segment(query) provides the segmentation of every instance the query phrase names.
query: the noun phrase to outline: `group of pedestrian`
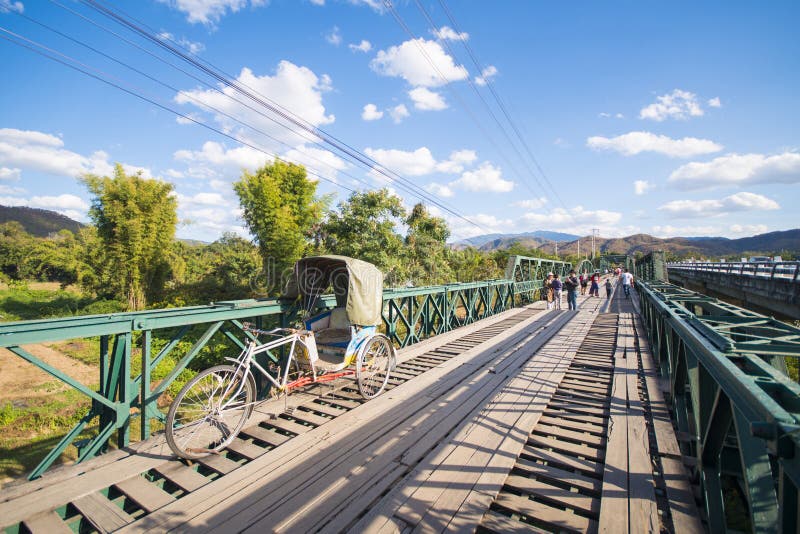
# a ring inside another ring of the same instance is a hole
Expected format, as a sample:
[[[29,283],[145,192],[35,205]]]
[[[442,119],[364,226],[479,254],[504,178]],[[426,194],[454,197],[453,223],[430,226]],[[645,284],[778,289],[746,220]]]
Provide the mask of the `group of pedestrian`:
[[[596,271],[590,275],[586,272],[578,276],[574,269],[569,272],[567,279],[562,281],[557,273],[548,272],[544,284],[543,291],[544,297],[547,302],[546,310],[561,309],[561,299],[563,291],[566,290],[569,310],[577,310],[577,294],[585,295],[587,287],[589,288],[589,296],[599,297],[600,279],[600,272]],[[626,299],[630,297],[630,290],[633,284],[633,275],[626,269],[617,268],[613,272],[622,284]],[[613,285],[611,277],[605,280],[606,297],[610,300],[613,290]]]
[[[547,277],[544,283],[544,290],[547,303],[547,309],[561,309],[561,298],[564,290],[566,289],[568,305],[569,310],[577,310],[577,293],[581,285],[580,281],[575,270],[571,270],[563,282],[558,275],[551,272],[547,273]]]

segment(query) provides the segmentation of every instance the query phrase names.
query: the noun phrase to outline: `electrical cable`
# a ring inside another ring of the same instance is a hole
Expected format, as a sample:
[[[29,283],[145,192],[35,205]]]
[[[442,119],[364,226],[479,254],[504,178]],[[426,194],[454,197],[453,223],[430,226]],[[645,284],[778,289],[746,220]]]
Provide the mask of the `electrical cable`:
[[[469,219],[412,182],[366,155],[321,129],[314,126],[298,116],[243,84],[229,77],[204,60],[200,61],[166,42],[116,11],[95,0],[81,0],[84,4],[166,50],[177,57],[187,62],[218,81],[226,87],[230,87],[239,93],[269,110],[288,122],[310,133],[347,156],[394,182],[400,180],[413,190],[417,191],[416,196],[427,201],[441,209],[481,229],[487,229],[481,225]]]
[[[223,136],[280,161],[287,161],[255,145],[238,139],[231,135],[189,116],[182,113],[122,85],[102,77],[102,75],[111,76],[106,73],[93,68],[73,58],[11,31],[1,26],[0,31],[12,36],[0,35],[0,38],[31,51],[117,89],[157,107]],[[317,173],[307,171],[310,175],[351,192],[356,191]]]

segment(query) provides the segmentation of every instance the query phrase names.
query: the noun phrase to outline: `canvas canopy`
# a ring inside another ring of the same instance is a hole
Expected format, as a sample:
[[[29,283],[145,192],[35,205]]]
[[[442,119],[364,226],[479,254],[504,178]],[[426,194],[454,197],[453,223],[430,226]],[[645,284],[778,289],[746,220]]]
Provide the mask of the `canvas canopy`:
[[[284,297],[294,299],[299,296],[303,298],[303,304],[308,309],[314,306],[318,297],[331,287],[336,298],[337,306],[345,308],[349,320],[353,325],[367,326],[378,325],[381,321],[381,313],[383,302],[383,274],[371,263],[344,256],[326,255],[303,258],[295,264],[293,275],[289,281],[284,292]]]

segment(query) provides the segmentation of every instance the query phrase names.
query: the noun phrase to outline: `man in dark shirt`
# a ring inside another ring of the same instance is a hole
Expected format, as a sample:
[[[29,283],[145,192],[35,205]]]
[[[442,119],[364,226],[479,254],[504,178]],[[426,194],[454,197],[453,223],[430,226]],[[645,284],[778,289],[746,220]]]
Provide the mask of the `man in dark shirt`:
[[[564,286],[566,287],[568,304],[568,308],[571,310],[577,310],[577,292],[580,285],[580,281],[576,276],[576,272],[572,269],[564,282]]]

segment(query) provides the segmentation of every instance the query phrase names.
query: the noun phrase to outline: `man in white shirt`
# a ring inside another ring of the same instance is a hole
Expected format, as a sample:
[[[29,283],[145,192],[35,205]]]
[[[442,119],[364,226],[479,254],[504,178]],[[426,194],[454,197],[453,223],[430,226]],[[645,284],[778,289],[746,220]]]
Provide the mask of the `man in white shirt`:
[[[623,273],[620,275],[620,279],[622,282],[623,288],[626,298],[630,298],[630,289],[633,284],[633,275],[627,271],[629,270],[625,269]]]

